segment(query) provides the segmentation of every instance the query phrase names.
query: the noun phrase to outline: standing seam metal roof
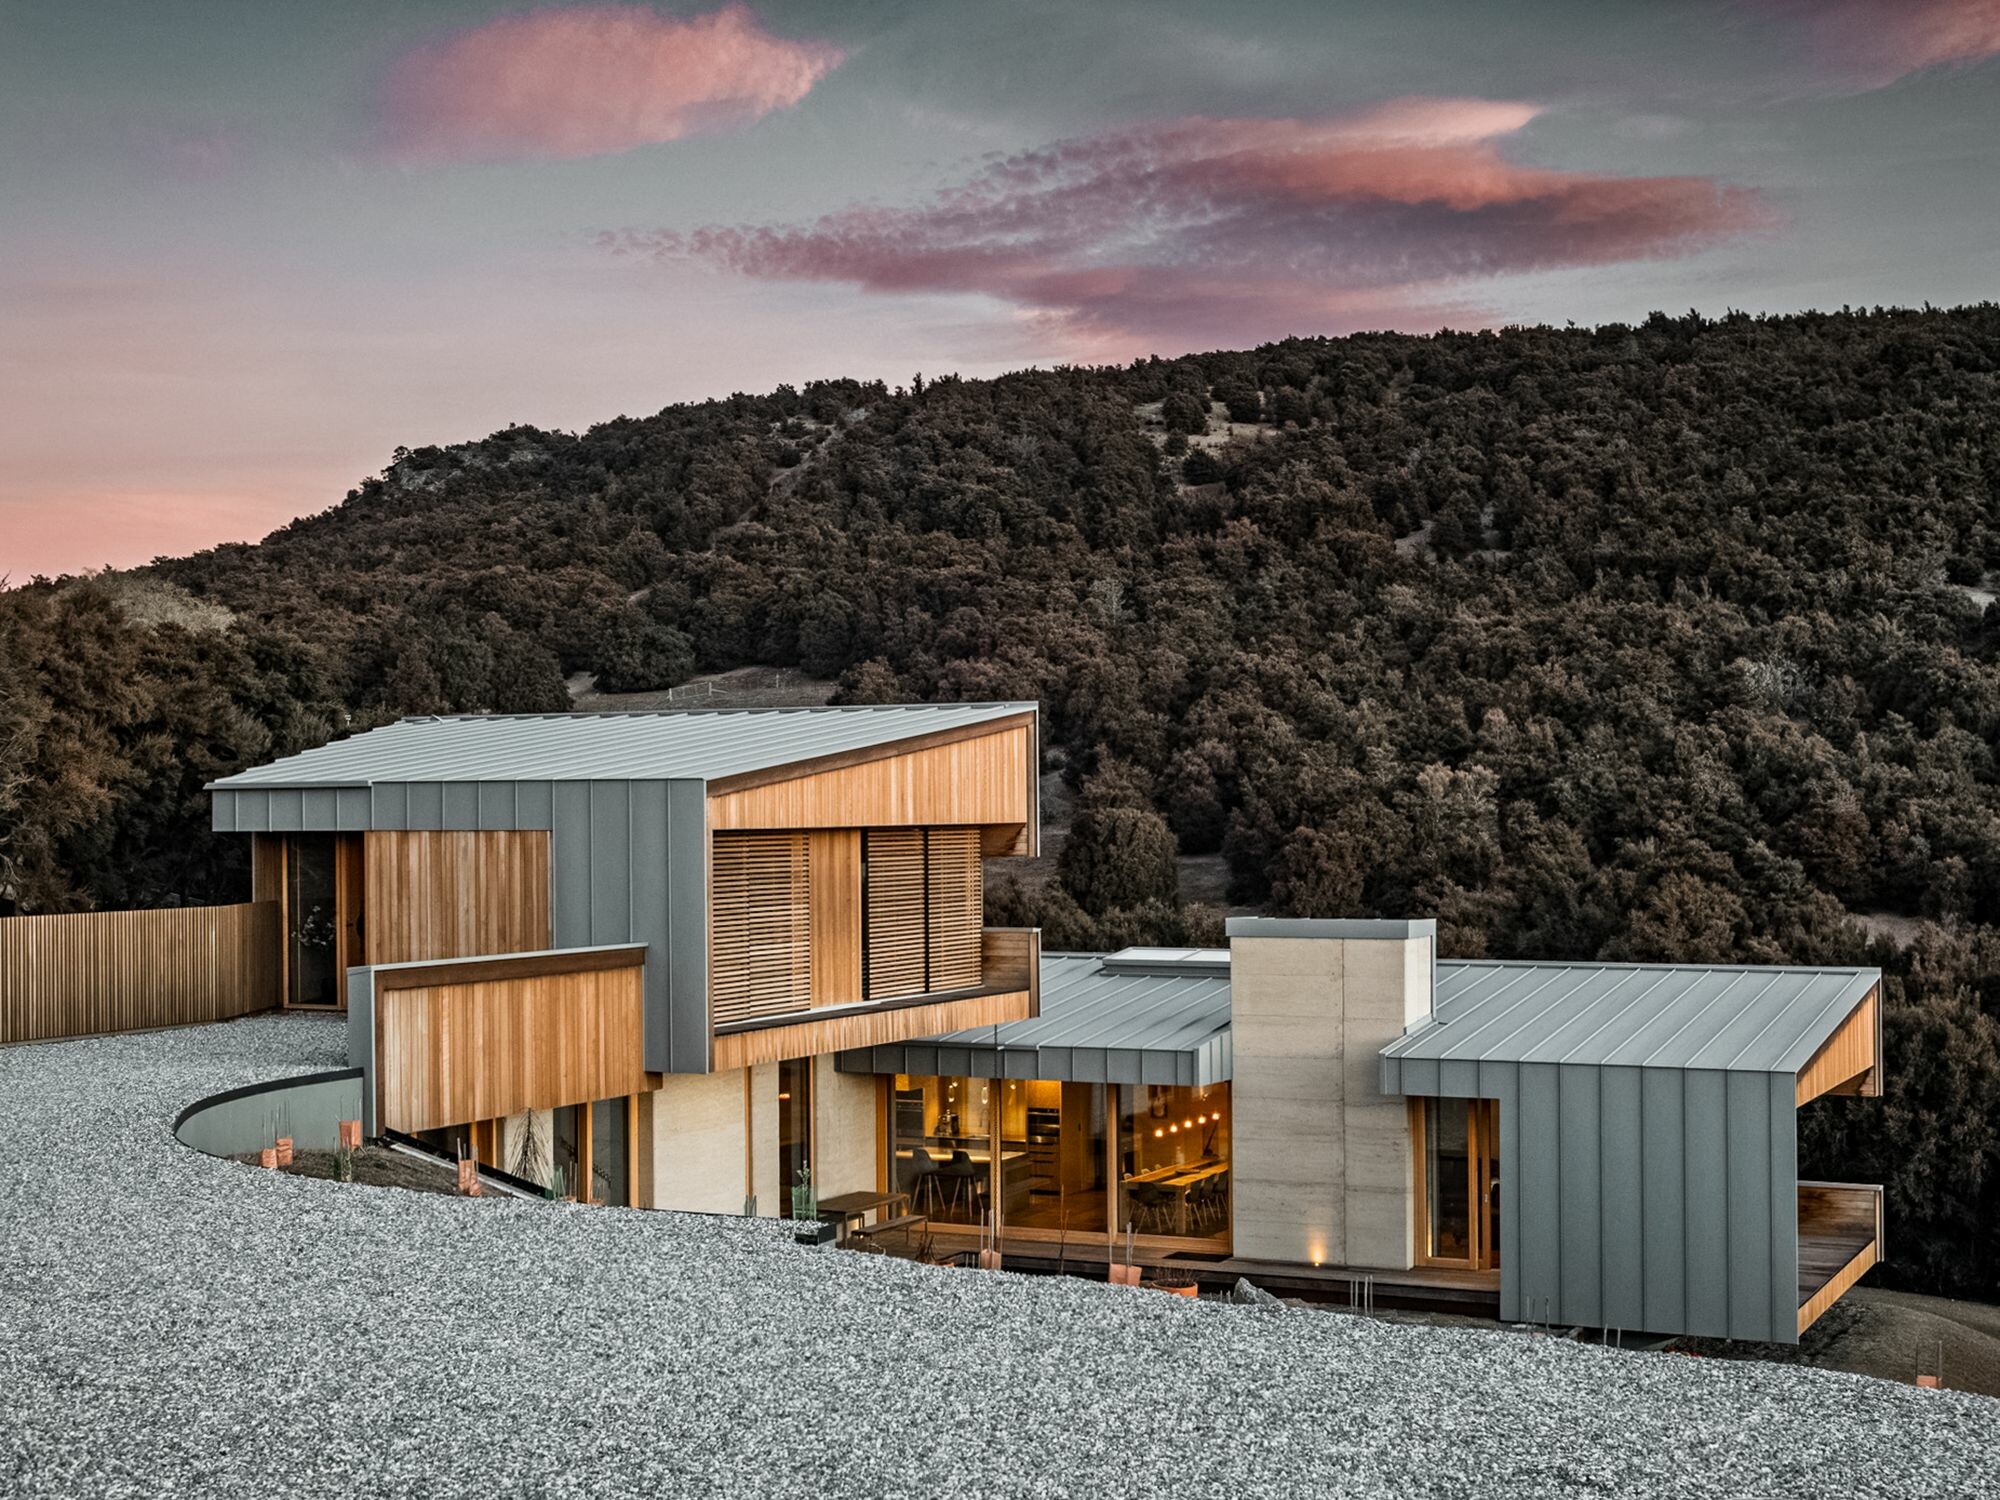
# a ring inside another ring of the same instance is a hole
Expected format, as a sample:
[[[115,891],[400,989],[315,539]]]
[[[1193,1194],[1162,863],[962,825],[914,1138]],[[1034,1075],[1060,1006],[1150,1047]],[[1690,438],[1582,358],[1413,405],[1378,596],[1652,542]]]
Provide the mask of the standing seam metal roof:
[[[363,787],[379,783],[715,779],[978,725],[1038,709],[1034,702],[686,710],[621,714],[482,715],[415,717],[209,782],[212,789]]]
[[[1783,1073],[1799,1071],[1881,977],[1877,969],[1480,961],[1441,961],[1437,963],[1433,1016],[1384,1049],[1383,1057],[1406,1060],[1527,1062]]]
[[[1033,1019],[961,1030],[848,1054],[876,1072],[905,1072],[909,1050],[963,1049],[996,1076],[1066,1078],[1079,1067],[1094,1078],[1103,1054],[1120,1054],[1135,1061],[1142,1056],[1184,1070],[1198,1082],[1225,1082],[1229,1075],[1230,988],[1226,951],[1136,949],[1114,954],[1044,953],[1041,965],[1041,1014]],[[1003,1056],[1026,1057],[1027,1072],[1001,1066]]]

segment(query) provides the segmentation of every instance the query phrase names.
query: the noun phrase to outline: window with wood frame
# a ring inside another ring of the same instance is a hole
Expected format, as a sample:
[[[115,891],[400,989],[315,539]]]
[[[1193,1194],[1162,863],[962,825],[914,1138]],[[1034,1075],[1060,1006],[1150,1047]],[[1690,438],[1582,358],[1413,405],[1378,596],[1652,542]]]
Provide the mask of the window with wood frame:
[[[981,983],[981,931],[983,919],[983,883],[980,834],[977,828],[871,829],[864,836],[865,995],[871,1001],[975,987]]]
[[[809,903],[809,843],[805,833],[716,832],[711,853],[710,983],[713,1023],[720,1025],[803,1011],[811,1006],[811,969]]]

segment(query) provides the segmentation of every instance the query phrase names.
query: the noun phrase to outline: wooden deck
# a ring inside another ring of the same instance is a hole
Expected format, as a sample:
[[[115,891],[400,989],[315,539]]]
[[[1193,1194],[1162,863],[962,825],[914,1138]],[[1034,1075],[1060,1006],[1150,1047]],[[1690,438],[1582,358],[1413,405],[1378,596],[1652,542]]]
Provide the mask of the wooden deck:
[[[1882,1190],[1875,1186],[1803,1182],[1798,1187],[1799,1220],[1798,1255],[1799,1310],[1797,1328],[1801,1335],[1882,1257]]]
[[[1211,1259],[1183,1250],[1140,1247],[1133,1254],[1147,1280],[1166,1273],[1195,1280],[1203,1291],[1224,1290],[1243,1277],[1273,1294],[1343,1304],[1356,1294],[1356,1283],[1372,1277],[1375,1306],[1499,1317],[1499,1273],[1428,1267],[1401,1270],[1312,1266],[1236,1258]],[[1032,1274],[1069,1274],[1094,1279],[1106,1279],[1113,1256],[1101,1238],[1087,1243],[1073,1240],[1063,1247],[1052,1241],[1008,1236],[1001,1245],[1005,1269]],[[978,1234],[936,1227],[932,1242],[937,1253],[978,1250]]]
[[[1834,1281],[1851,1263],[1874,1245],[1873,1235],[1801,1235],[1799,1241],[1799,1306],[1804,1307],[1824,1288]]]

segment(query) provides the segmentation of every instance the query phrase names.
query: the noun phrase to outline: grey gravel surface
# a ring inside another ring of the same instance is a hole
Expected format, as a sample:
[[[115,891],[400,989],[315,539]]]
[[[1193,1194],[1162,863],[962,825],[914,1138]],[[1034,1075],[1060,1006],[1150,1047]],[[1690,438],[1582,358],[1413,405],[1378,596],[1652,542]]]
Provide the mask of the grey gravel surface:
[[[511,1201],[465,1200],[289,1177],[191,1153],[171,1138],[169,1120],[193,1098],[244,1082],[341,1063],[341,1026],[311,1017],[271,1017],[174,1032],[0,1050],[0,1494],[229,1496],[722,1494],[1349,1495],[1971,1495],[2000,1493],[2000,1402],[1809,1369],[1609,1351],[1504,1332],[1426,1328],[800,1249],[773,1225]]]

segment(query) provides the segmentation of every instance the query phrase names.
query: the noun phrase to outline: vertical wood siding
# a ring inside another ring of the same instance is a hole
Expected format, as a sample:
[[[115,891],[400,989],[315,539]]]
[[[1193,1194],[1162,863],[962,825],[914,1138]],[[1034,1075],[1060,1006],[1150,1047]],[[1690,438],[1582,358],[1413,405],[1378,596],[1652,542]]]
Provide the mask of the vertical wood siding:
[[[220,1020],[274,1007],[280,1000],[280,907],[274,900],[225,906],[0,918],[0,1043],[89,1035]]]
[[[812,1003],[815,1008],[855,1004],[863,1000],[861,832],[855,829],[816,830],[809,835],[811,952],[810,957]]]
[[[379,831],[367,833],[364,864],[366,962],[380,964],[545,950],[551,947],[549,833],[535,830],[498,831]]]
[[[635,949],[609,968],[583,968],[584,956],[573,957],[578,969],[557,970],[564,958],[500,959],[477,967],[478,978],[454,973],[453,982],[388,989],[413,977],[413,972],[377,971],[377,1069],[381,1125],[392,1130],[416,1131],[641,1093],[651,1087],[640,1057],[642,978],[639,953]]]

